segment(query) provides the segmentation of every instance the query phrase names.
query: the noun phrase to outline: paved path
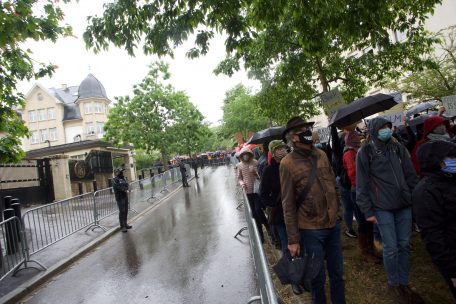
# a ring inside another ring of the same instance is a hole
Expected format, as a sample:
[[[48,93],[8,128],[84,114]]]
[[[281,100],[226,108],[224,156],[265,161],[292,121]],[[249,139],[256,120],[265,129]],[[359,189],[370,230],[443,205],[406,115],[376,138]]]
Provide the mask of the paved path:
[[[127,233],[118,233],[90,254],[28,298],[25,303],[180,303],[246,303],[251,296],[258,294],[248,240],[238,241],[232,237],[244,223],[243,212],[236,210],[234,171],[232,167],[209,168],[201,173],[201,177],[190,183],[191,187],[182,189],[135,222],[133,228]]]

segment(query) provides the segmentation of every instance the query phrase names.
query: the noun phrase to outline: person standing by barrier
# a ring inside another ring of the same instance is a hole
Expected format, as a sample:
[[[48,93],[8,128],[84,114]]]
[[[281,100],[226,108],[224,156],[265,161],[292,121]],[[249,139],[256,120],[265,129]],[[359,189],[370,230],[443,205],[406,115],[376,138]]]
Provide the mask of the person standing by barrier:
[[[127,224],[128,206],[128,192],[129,186],[128,182],[124,176],[123,172],[125,169],[119,168],[115,170],[115,176],[113,179],[113,186],[115,197],[119,211],[119,221],[122,232],[127,232],[127,229],[131,229],[133,227]]]
[[[331,300],[333,304],[345,304],[345,285],[343,277],[343,262],[340,232],[341,206],[336,189],[335,177],[325,152],[313,146],[312,133],[313,122],[306,122],[299,117],[294,117],[288,121],[283,135],[284,139],[293,149],[281,162],[279,167],[283,210],[288,239],[288,248],[292,257],[307,254],[311,254],[322,261],[326,258],[326,264],[330,280],[330,288]],[[324,265],[311,283],[312,303],[317,304],[326,303],[325,286],[326,277]]]
[[[195,155],[191,162],[193,168],[195,173],[195,178],[199,178],[198,173],[198,160],[196,155]]]
[[[370,141],[359,149],[356,160],[356,201],[367,221],[378,225],[383,244],[383,260],[388,282],[388,292],[394,303],[424,303],[423,299],[409,287],[411,229],[412,225],[411,194],[418,181],[417,175],[408,152],[405,147],[392,137],[391,122],[382,117],[376,117],[369,124]]]
[[[186,170],[185,164],[179,158],[178,163],[179,169],[182,177],[182,181],[183,187],[191,187],[188,184]]]
[[[248,199],[248,202],[252,212],[252,215],[256,223],[260,236],[262,242],[264,242],[264,236],[262,228],[262,223],[267,230],[269,230],[268,223],[263,211],[261,207],[261,201],[258,194],[254,192],[254,188],[255,182],[259,182],[259,178],[257,168],[257,160],[254,159],[254,154],[248,147],[244,147],[240,152],[239,157],[241,161],[237,166],[237,176],[239,184],[245,191]]]
[[[278,231],[282,254],[291,260],[292,258],[288,249],[288,238],[285,225],[282,205],[279,169],[280,162],[287,154],[287,146],[282,140],[274,140],[269,143],[269,150],[273,157],[271,160],[271,164],[265,168],[262,176],[260,188],[260,196],[265,206],[271,208],[269,219],[271,225],[270,230],[272,228]],[[303,292],[301,287],[297,284],[291,284],[293,293],[298,295]]]

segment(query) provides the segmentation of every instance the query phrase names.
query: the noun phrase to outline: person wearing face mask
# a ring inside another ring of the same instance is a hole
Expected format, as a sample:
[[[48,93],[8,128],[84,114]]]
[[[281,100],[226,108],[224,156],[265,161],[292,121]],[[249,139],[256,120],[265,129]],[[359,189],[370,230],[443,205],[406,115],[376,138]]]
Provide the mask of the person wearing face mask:
[[[345,304],[345,286],[343,276],[343,263],[340,232],[341,206],[336,189],[336,180],[329,161],[324,151],[314,147],[312,139],[312,132],[313,122],[306,122],[299,117],[294,117],[288,121],[283,136],[288,145],[292,147],[293,151],[282,159],[279,169],[283,211],[288,240],[288,249],[292,257],[309,254],[322,261],[326,260],[326,264],[330,280],[330,288],[331,300],[333,304]],[[325,292],[326,271],[323,265],[317,276],[311,282],[312,304],[327,303]]]
[[[436,140],[449,141],[451,140],[451,136],[450,125],[449,120],[446,119],[440,116],[432,116],[427,118],[424,124],[424,129],[423,138],[419,141],[417,143],[411,154],[413,164],[418,175],[420,175],[420,166],[416,154],[418,149],[425,143],[431,140],[436,141]]]
[[[268,149],[272,155],[271,163],[264,169],[260,189],[260,196],[263,202],[263,204],[271,208],[271,211],[269,221],[274,227],[278,231],[282,254],[291,260],[291,256],[288,249],[288,240],[285,226],[282,206],[280,182],[279,169],[280,162],[287,154],[287,146],[282,140],[274,140],[269,143],[269,147]],[[297,284],[292,284],[292,291],[296,294],[300,294],[303,292],[301,287]]]
[[[432,259],[447,283],[455,299],[456,299],[456,188],[456,144],[444,141],[432,141],[423,144],[417,152],[417,155],[423,177],[413,192],[413,210],[415,218],[420,229],[421,236]]]
[[[418,181],[416,173],[406,148],[392,137],[391,123],[383,117],[376,117],[369,124],[369,132],[372,139],[359,149],[356,158],[356,202],[364,215],[367,221],[377,225],[383,242],[383,260],[388,282],[388,293],[395,303],[424,303],[421,297],[409,287],[410,257],[410,243],[412,222],[411,199],[411,194]]]
[[[240,185],[246,193],[248,200],[249,205],[252,211],[252,214],[258,228],[260,236],[262,242],[264,242],[264,237],[263,230],[261,225],[265,226],[266,230],[269,230],[268,223],[267,219],[264,213],[259,195],[256,193],[254,193],[254,187],[255,181],[259,180],[260,176],[259,178],[257,167],[258,163],[254,158],[254,153],[247,147],[245,147],[240,150],[239,157],[241,161],[237,166],[238,181]]]
[[[132,226],[127,224],[128,206],[128,193],[129,185],[127,180],[124,176],[123,171],[126,169],[120,168],[115,169],[115,176],[113,179],[113,186],[115,197],[119,210],[119,220],[121,231],[125,233],[127,230],[132,228]]]

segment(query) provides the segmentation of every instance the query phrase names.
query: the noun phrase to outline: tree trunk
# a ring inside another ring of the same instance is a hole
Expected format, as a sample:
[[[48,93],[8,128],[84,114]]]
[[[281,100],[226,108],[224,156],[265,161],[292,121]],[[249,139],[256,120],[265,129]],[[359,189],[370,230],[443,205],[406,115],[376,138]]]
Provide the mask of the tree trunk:
[[[162,163],[164,167],[165,172],[167,170],[168,170],[169,167],[168,166],[167,154],[166,151],[162,150],[160,150]]]
[[[324,72],[321,60],[319,57],[316,57],[316,62],[318,75],[323,92],[328,92],[329,90],[329,84],[327,80],[326,76]]]

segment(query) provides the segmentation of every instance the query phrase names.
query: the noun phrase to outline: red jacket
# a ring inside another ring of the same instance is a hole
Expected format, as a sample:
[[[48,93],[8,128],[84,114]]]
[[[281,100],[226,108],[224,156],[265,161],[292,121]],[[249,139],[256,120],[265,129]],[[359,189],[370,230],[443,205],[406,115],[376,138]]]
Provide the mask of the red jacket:
[[[357,151],[351,148],[347,150],[346,150],[343,155],[343,163],[344,169],[345,169],[350,180],[351,184],[352,187],[356,187],[356,159]]]
[[[446,119],[440,116],[432,116],[428,118],[427,118],[425,122],[424,123],[423,138],[419,141],[417,143],[415,147],[412,152],[411,159],[418,175],[420,175],[420,168],[416,153],[417,153],[417,150],[426,142],[430,140],[427,138],[428,134],[432,132],[437,126],[443,123],[446,127],[448,134],[452,135],[451,134],[449,121]]]

